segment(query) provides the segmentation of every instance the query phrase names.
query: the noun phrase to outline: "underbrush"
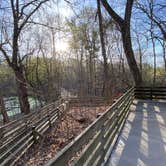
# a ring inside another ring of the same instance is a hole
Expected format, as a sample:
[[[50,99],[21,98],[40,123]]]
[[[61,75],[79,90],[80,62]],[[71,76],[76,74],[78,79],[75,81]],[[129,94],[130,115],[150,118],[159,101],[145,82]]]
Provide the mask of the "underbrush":
[[[40,166],[45,164],[52,158],[56,155],[56,153],[62,149],[68,144],[77,136],[87,127],[97,118],[97,116],[104,112],[108,107],[106,106],[102,106],[98,107],[73,107],[68,110],[64,115],[61,120],[49,129],[40,140],[29,149],[15,165],[21,166],[25,165],[26,166]]]

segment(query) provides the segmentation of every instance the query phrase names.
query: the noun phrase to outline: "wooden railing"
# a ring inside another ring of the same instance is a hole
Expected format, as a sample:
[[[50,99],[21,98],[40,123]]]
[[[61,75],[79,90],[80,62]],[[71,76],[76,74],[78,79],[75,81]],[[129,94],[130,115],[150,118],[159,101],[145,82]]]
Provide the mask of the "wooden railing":
[[[68,107],[68,103],[66,102],[62,104],[58,101],[56,102],[48,105],[44,107],[40,110],[23,117],[4,126],[0,127],[0,164],[1,166],[6,165],[12,165],[24,154],[27,149],[31,147],[31,145],[41,137],[42,137],[44,132],[50,127],[59,119],[62,117],[63,113]]]
[[[64,166],[70,163],[77,166],[86,165],[99,165],[106,162],[118,136],[124,124],[129,112],[129,108],[134,98],[145,99],[166,99],[166,87],[137,87],[130,89],[122,96],[96,120],[77,137],[69,144],[63,149],[51,160],[47,164],[47,166]],[[42,137],[44,132],[62,117],[64,110],[68,109],[69,105],[69,101],[61,104],[61,102],[57,102],[46,106],[39,111],[37,111],[26,116],[10,123],[0,128],[0,165],[13,165],[25,152],[35,141]],[[75,103],[76,105],[81,102],[77,99],[72,99],[71,105]],[[103,103],[103,99],[97,99],[98,103]],[[95,104],[92,99],[88,100],[90,103]],[[84,104],[87,102],[82,99]]]
[[[118,136],[118,134],[121,130],[123,126],[127,116],[129,112],[129,108],[134,98],[134,88],[132,88],[129,90],[121,97],[109,108],[95,121],[81,134],[68,145],[53,158],[47,165],[48,166],[64,166],[70,163],[77,166],[86,165],[99,165],[107,161],[108,157],[113,146]]]
[[[98,106],[107,105],[112,102],[106,98],[102,97],[92,96],[86,96],[82,97],[75,97],[67,99],[70,103],[71,108],[72,106],[77,107],[84,106],[88,106],[92,107],[93,106]]]
[[[152,99],[150,100],[155,99],[166,99],[166,87],[136,87],[135,90],[135,98],[142,99]]]

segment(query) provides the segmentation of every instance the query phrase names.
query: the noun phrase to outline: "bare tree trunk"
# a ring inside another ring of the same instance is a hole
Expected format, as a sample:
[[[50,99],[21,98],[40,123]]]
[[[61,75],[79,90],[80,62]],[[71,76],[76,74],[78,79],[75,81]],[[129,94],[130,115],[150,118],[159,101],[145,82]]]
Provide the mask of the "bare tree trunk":
[[[26,114],[30,113],[30,106],[28,100],[28,95],[26,83],[26,80],[25,80],[23,72],[21,68],[17,69],[19,70],[14,71],[16,76],[17,87],[18,89],[18,94],[20,106],[21,112]]]
[[[15,0],[10,0],[9,3],[11,7],[11,15],[9,14],[12,18],[11,17],[12,22],[10,22],[11,25],[9,35],[7,26],[3,28],[5,28],[5,32],[8,39],[4,42],[6,43],[7,41],[8,45],[4,48],[0,43],[0,50],[4,56],[8,64],[13,70],[15,74],[18,88],[18,94],[21,110],[21,112],[26,114],[30,112],[29,108],[28,97],[27,89],[26,84],[26,80],[23,73],[23,69],[24,63],[23,64],[24,58],[29,55],[27,54],[21,56],[19,52],[19,46],[18,42],[19,42],[20,35],[26,25],[35,12],[37,12],[40,7],[49,0],[39,0],[37,1],[31,0],[27,3],[28,2],[23,2],[18,0],[14,1]],[[8,50],[11,46],[13,50]],[[12,52],[12,56],[8,53]],[[10,36],[10,38],[9,39],[8,36]],[[9,41],[13,40],[12,41],[12,42]],[[11,29],[12,26],[12,31]]]
[[[1,113],[3,117],[3,121],[4,123],[8,123],[9,122],[9,118],[6,111],[5,110],[5,106],[3,98],[0,96],[0,113]]]
[[[165,74],[166,72],[166,42],[164,40],[163,43],[160,45],[162,45],[163,53],[163,58],[164,62]]]
[[[151,37],[152,37],[152,47],[153,47],[154,64],[153,64],[153,68],[155,68],[153,69],[153,86],[155,86],[155,83],[156,83],[156,49],[155,49],[155,41],[154,41],[153,35],[151,34]],[[152,32],[151,32],[152,33]]]
[[[156,80],[156,52],[155,47],[154,32],[154,27],[153,20],[151,19],[150,24],[150,33],[152,44],[153,54],[154,58],[153,71],[153,86],[155,86]],[[152,18],[153,18],[154,8],[153,0],[149,2],[149,4],[150,12],[149,10],[150,14],[149,12],[151,18]]]
[[[79,78],[80,82],[80,93],[82,97],[84,94],[84,88],[83,83],[84,85],[83,74],[83,53],[81,53],[80,62],[80,80]]]
[[[112,18],[113,18],[116,23],[120,28],[122,36],[123,45],[126,56],[130,70],[133,76],[135,83],[136,86],[140,86],[142,84],[142,80],[140,72],[135,59],[134,54],[132,47],[131,37],[130,32],[130,24],[132,9],[133,4],[133,0],[127,0],[126,6],[125,9],[125,14],[124,19],[117,14],[112,8],[107,1],[108,0],[100,0],[107,11]]]
[[[92,95],[93,93],[93,67],[92,58],[92,54],[89,54],[89,94]]]
[[[104,32],[103,28],[101,9],[100,4],[100,0],[97,0],[98,15],[99,25],[100,38],[101,46],[102,54],[104,62],[103,69],[104,80],[103,81],[103,95],[108,97],[109,95],[109,85],[108,70],[108,66],[106,52],[104,37]]]
[[[132,74],[135,81],[136,86],[138,86],[142,84],[142,80],[140,72],[135,59],[134,54],[132,47],[130,32],[130,28],[129,25],[127,25],[123,27],[122,30],[122,37],[123,45],[127,60],[128,64],[130,68],[130,70]]]
[[[164,70],[166,74],[166,41],[162,40],[161,41],[159,37],[158,40],[160,43],[160,44],[162,47],[163,58],[164,64]]]
[[[139,47],[139,58],[140,64],[140,68],[141,78],[142,76],[142,54],[140,46]]]
[[[139,63],[141,64],[139,64],[141,76],[142,78],[142,59],[143,53],[142,53],[140,39],[139,34],[136,30],[136,39],[138,44],[139,56]]]

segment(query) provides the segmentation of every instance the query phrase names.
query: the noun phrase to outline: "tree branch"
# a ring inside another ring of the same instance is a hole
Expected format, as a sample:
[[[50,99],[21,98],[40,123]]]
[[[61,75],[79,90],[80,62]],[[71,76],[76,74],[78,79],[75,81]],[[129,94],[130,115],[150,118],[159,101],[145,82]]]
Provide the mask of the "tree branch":
[[[146,14],[146,16],[150,19],[157,25],[161,32],[163,36],[164,40],[166,40],[166,32],[163,27],[161,22],[158,20],[157,21],[157,17],[156,19],[153,13],[151,15],[148,11],[148,9],[147,9],[141,4],[137,2],[137,8],[141,10],[142,10],[142,12]]]
[[[21,10],[20,15],[20,19],[22,17],[24,13],[24,9],[28,8],[27,7],[35,2],[39,1],[38,0],[34,0],[30,2],[29,2],[22,7]]]
[[[127,2],[125,11],[125,15],[124,19],[125,17],[125,21],[128,25],[130,22],[131,17],[133,2],[133,0],[127,0]],[[130,26],[130,25],[129,24],[129,26]]]
[[[31,16],[39,9],[42,4],[50,0],[44,0],[42,1],[29,13],[23,22],[20,26],[19,29],[19,33],[20,33],[22,29],[25,25]]]
[[[14,1],[12,0],[10,0],[12,11],[14,19],[16,15],[15,16],[15,12]]]
[[[122,27],[124,23],[124,21],[112,8],[107,1],[108,0],[101,0],[102,3],[105,8],[110,15],[120,27]]]

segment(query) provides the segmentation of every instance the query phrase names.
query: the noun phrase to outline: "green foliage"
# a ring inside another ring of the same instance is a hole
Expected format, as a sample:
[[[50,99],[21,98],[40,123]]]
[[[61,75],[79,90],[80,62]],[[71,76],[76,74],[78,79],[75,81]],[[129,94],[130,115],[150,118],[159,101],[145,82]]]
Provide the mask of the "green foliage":
[[[35,89],[38,94],[39,92],[41,97],[42,95],[43,100],[47,101],[54,100],[56,99],[60,92],[60,88],[61,82],[63,76],[62,69],[62,62],[58,60],[51,58],[44,57],[40,57],[34,58],[36,57],[31,57],[28,62],[27,66],[26,67],[26,75],[28,83]]]
[[[13,74],[11,69],[9,68],[7,64],[4,63],[0,65],[0,78],[2,82],[4,79],[9,77]]]
[[[42,81],[40,82],[45,82],[45,80],[47,73],[47,68],[46,64],[48,64],[48,60],[40,57],[41,58],[37,57],[39,58],[32,57],[34,58],[31,58],[29,63],[28,64],[26,68],[27,75],[27,79],[32,82],[33,82],[34,85],[37,85],[38,80]]]
[[[95,20],[95,14],[96,10],[94,8],[90,8],[88,7],[81,11],[80,10],[79,19],[77,19],[74,17],[67,21],[67,24],[69,28],[68,30],[71,34],[71,36],[69,42],[70,48],[74,50],[76,52],[79,50],[83,49],[88,52],[89,56],[92,55],[96,54],[99,50],[99,30],[97,24],[94,20]]]
[[[6,63],[2,63],[1,65],[0,63],[0,93],[2,96],[6,96],[15,95],[16,93],[16,91],[15,80],[13,71],[11,70]]]
[[[144,85],[151,86],[153,85],[154,70],[153,66],[147,63],[144,63],[143,66],[143,71],[142,76],[144,81]],[[156,81],[155,86],[166,86],[166,75],[164,66],[160,66],[162,67],[157,67],[156,70]]]

